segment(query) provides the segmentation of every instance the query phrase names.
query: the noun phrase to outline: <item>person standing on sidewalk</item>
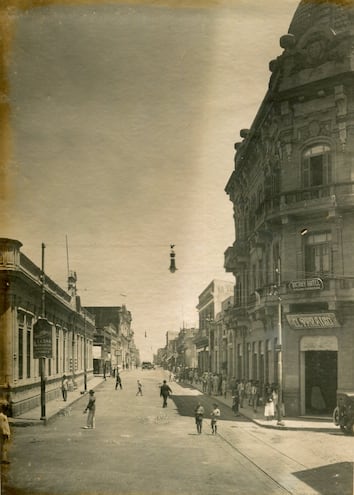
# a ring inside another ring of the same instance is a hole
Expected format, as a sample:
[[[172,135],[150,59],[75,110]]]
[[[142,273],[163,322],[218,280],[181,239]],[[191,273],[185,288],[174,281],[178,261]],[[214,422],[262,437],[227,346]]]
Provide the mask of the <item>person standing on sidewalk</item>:
[[[238,384],[239,405],[240,408],[243,408],[243,404],[245,393],[245,381],[243,378]]]
[[[239,395],[238,388],[235,388],[233,393],[232,400],[232,409],[235,415],[235,416],[239,416]]]
[[[167,407],[167,400],[170,395],[171,393],[172,395],[172,391],[168,384],[167,385],[166,380],[164,380],[163,383],[160,388],[160,396],[163,397],[163,403],[162,407],[165,408]]]
[[[199,401],[194,411],[195,413],[195,421],[198,435],[202,433],[202,425],[204,412],[204,408]]]
[[[84,429],[94,429],[95,427],[95,420],[96,400],[94,394],[94,390],[90,390],[89,393],[89,401],[84,411],[86,414],[88,410],[87,423],[85,427],[84,425]]]
[[[142,384],[139,379],[138,381],[137,379],[138,392],[137,390],[136,396],[141,395],[139,396],[143,396],[142,389]]]
[[[264,403],[264,415],[268,421],[273,419],[275,414],[274,404],[273,399],[273,391],[269,384],[266,384],[265,388]]]
[[[65,374],[64,374],[62,378],[62,382],[61,386],[63,399],[65,401],[67,401],[67,397],[68,393],[69,383],[68,379]]]
[[[211,423],[212,435],[216,435],[217,433],[217,421],[220,416],[220,410],[217,404],[215,402],[214,407],[214,408],[211,413]]]
[[[251,389],[252,403],[253,411],[256,412],[257,412],[257,408],[259,399],[259,392],[260,394],[259,387],[259,383],[258,381],[254,381]]]
[[[1,464],[9,464],[7,454],[8,444],[11,436],[9,424],[6,412],[7,412],[7,407],[6,403],[1,403],[0,406],[0,446]]]

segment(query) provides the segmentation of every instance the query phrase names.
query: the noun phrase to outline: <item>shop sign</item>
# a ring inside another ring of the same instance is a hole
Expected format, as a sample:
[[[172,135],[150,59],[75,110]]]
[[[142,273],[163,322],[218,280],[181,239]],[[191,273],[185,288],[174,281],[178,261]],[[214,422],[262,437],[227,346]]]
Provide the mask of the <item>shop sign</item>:
[[[317,314],[287,314],[286,317],[291,328],[296,329],[326,328],[335,328],[340,326],[334,313],[319,313]]]
[[[319,290],[323,289],[323,283],[322,279],[318,278],[313,278],[309,279],[305,279],[295,280],[289,282],[289,288],[294,291],[311,290]]]
[[[52,358],[52,325],[48,320],[44,318],[40,318],[33,326],[33,358],[37,359],[44,358]]]

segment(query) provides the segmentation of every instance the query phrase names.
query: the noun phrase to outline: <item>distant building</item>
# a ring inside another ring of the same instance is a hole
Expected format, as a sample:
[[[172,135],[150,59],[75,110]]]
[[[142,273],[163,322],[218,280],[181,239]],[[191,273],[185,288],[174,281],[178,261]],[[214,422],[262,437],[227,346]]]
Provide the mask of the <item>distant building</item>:
[[[234,274],[236,281],[235,300],[228,324],[233,333],[233,346],[237,351],[233,358],[237,377],[282,384],[286,415],[332,413],[336,403],[336,390],[353,391],[354,387],[354,229],[354,95],[353,91],[354,73],[354,8],[351,2],[312,2],[302,1],[296,11],[287,33],[279,39],[283,53],[270,63],[271,76],[268,90],[250,129],[240,130],[241,141],[236,144],[235,167],[225,189],[233,205],[236,236],[235,243],[225,251],[225,269]]]
[[[197,307],[199,318],[199,329],[194,340],[198,357],[198,367],[200,371],[208,371],[217,372],[217,367],[216,363],[218,350],[215,347],[216,340],[214,336],[215,328],[215,320],[216,316],[221,310],[223,301],[234,294],[234,283],[215,279],[207,286],[199,296],[199,301]]]
[[[41,385],[38,353],[45,353],[45,369],[46,401],[59,397],[61,393],[61,379],[64,373],[70,378],[70,387],[83,387],[85,371],[88,379],[92,376],[92,350],[94,326],[94,317],[82,307],[75,290],[76,274],[71,271],[68,282],[69,290],[65,291],[46,275],[43,281],[41,269],[21,252],[22,243],[16,240],[0,238],[0,395],[9,401],[12,416],[17,416],[32,408],[40,405]],[[45,336],[36,333],[41,321],[45,321],[46,325]]]
[[[94,336],[95,346],[101,349],[96,349],[95,370],[96,373],[103,373],[104,369],[108,372],[117,366],[124,369],[130,369],[136,365],[137,350],[134,341],[134,333],[131,327],[132,318],[131,312],[127,310],[126,305],[120,306],[91,306],[86,308],[91,314],[95,315],[96,327]]]
[[[182,328],[179,332],[176,341],[176,350],[177,354],[176,363],[176,368],[178,367],[182,369],[185,368],[190,368],[194,369],[198,367],[198,361],[195,342],[194,341],[196,335],[199,329],[193,328]]]

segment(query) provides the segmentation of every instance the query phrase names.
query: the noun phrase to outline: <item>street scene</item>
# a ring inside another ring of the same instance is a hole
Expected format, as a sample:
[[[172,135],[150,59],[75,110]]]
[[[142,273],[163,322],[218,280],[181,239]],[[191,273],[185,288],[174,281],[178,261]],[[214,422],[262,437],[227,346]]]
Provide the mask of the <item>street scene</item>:
[[[354,0],[179,0],[4,0],[0,7],[0,481],[3,495],[215,495],[352,495],[354,491],[354,53]]]
[[[95,429],[91,430],[82,428],[86,425],[86,416],[83,412],[87,402],[87,396],[81,398],[46,425],[15,426],[13,445],[9,448],[14,469],[3,467],[3,493],[94,494],[138,493],[157,494],[176,493],[191,494],[223,492],[251,494],[270,493],[279,495],[289,493],[305,495],[338,493],[348,495],[352,494],[352,477],[349,460],[354,454],[352,438],[341,435],[337,430],[324,427],[316,431],[316,425],[302,425],[303,429],[279,431],[261,427],[244,416],[235,416],[230,407],[220,400],[203,395],[191,385],[168,382],[173,392],[166,408],[162,408],[159,387],[168,374],[160,369],[148,371],[133,371],[122,375],[122,389],[116,390],[113,377],[108,378],[95,387],[96,405]],[[216,401],[221,412],[217,436],[211,435],[210,414]],[[202,434],[198,436],[195,424],[194,411],[198,401],[204,406]],[[136,396],[138,376],[143,386],[143,395]]]

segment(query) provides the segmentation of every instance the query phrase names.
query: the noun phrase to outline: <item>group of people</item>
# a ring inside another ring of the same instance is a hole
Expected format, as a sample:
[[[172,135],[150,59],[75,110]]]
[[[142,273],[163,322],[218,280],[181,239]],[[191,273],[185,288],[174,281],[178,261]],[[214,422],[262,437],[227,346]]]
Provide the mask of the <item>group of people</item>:
[[[199,401],[194,411],[195,417],[195,421],[198,435],[202,433],[202,427],[204,416],[204,408],[201,404]],[[211,418],[211,424],[210,422],[211,430],[211,434],[216,436],[217,432],[217,421],[221,414],[218,404],[214,403],[213,408],[213,409],[210,414]]]
[[[267,383],[262,388],[259,381],[255,380],[250,380],[246,382],[245,380],[234,380],[232,391],[232,408],[236,416],[239,415],[239,409],[243,407],[245,399],[247,402],[248,406],[252,407],[254,412],[257,412],[260,405],[264,406],[264,415],[268,420],[273,419],[276,415],[279,417],[278,391],[278,387],[276,383],[271,384]]]

